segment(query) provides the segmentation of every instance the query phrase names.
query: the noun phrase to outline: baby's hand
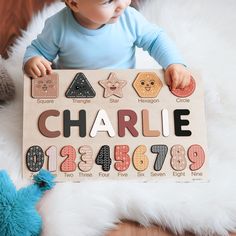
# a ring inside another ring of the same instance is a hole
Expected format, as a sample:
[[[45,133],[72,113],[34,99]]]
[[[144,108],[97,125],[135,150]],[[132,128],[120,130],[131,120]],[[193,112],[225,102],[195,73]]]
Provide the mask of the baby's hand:
[[[165,71],[165,80],[168,86],[170,86],[171,89],[182,88],[180,89],[184,88],[190,84],[191,74],[186,68],[184,65],[178,64],[173,64],[169,66],[168,66],[166,70]]]
[[[30,77],[31,77],[34,79],[38,77],[44,76],[47,74],[51,74],[52,70],[51,65],[52,63],[44,58],[40,56],[35,56],[30,59],[25,63],[24,68],[25,73]]]

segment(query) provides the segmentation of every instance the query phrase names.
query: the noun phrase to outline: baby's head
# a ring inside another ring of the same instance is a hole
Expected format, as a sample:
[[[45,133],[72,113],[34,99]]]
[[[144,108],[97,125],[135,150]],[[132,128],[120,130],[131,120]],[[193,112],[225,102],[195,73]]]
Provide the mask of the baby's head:
[[[118,20],[119,17],[130,4],[132,0],[64,0],[67,5],[73,12],[77,20],[84,26],[90,28],[98,28],[105,24],[114,23]]]

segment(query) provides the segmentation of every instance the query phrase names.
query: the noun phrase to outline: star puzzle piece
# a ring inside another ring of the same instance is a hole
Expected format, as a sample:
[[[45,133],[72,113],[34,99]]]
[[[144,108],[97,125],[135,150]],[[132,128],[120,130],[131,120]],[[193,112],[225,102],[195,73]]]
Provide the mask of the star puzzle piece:
[[[53,99],[58,97],[59,83],[58,74],[54,73],[41,77],[35,79],[32,79],[32,97],[38,99]]]
[[[110,73],[110,74],[107,80],[100,80],[99,83],[104,89],[104,97],[106,98],[111,96],[114,95],[121,98],[122,97],[123,97],[122,89],[127,83],[127,81],[123,80],[119,80],[116,75],[115,73]]]
[[[159,93],[163,85],[161,81],[157,75],[153,72],[143,72],[139,73],[133,83],[133,87],[134,87],[138,95],[143,98],[151,98],[156,97]]]
[[[66,95],[67,98],[93,98],[96,96],[96,92],[94,90],[86,77],[83,73],[77,73],[75,77],[67,90],[65,95]]]

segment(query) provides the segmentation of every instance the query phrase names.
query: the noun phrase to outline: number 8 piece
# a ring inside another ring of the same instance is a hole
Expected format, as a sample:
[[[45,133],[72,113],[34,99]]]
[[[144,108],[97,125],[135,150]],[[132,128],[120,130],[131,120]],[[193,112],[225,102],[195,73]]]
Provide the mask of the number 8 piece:
[[[193,77],[189,86],[183,89],[171,89],[165,84],[162,70],[56,70],[50,75],[36,79],[24,78],[23,147],[22,161],[23,167],[23,174],[25,178],[31,178],[42,168],[47,169],[55,175],[57,181],[76,181],[106,179],[148,181],[158,181],[168,179],[180,182],[189,182],[193,181],[200,182],[208,180],[207,172],[208,168],[207,155],[206,126],[204,108],[204,94],[201,81],[198,75]]]

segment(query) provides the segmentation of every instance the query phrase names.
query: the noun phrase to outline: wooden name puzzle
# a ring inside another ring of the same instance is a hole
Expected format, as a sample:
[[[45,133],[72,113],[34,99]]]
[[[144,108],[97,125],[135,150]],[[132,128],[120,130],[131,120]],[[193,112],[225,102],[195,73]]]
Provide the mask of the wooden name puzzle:
[[[138,70],[55,70],[52,74],[33,80],[25,76],[24,81],[23,155],[23,173],[25,178],[30,178],[42,168],[49,170],[56,176],[57,181],[77,181],[103,179],[154,181],[169,179],[176,181],[207,181],[207,159],[206,130],[204,108],[204,96],[201,81],[198,77],[192,78],[189,86],[184,89],[177,89],[171,90],[166,84],[161,70],[142,71]]]

